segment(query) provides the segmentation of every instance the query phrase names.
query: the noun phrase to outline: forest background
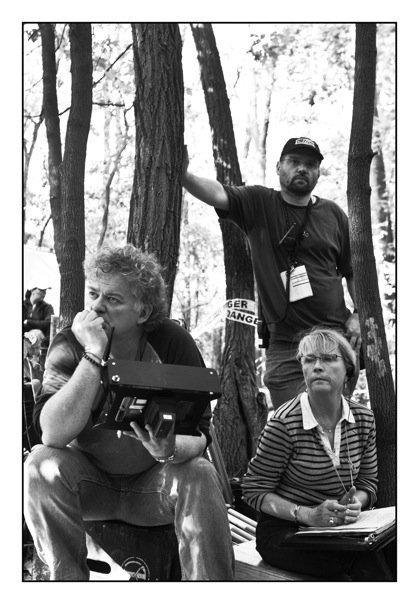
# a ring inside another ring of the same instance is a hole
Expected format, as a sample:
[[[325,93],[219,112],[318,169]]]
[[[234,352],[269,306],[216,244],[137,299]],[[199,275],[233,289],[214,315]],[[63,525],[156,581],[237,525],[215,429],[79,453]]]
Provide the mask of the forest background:
[[[259,18],[294,19],[298,10],[306,19],[345,20],[377,20],[377,15],[390,21],[399,21],[398,60],[398,197],[408,200],[415,172],[411,158],[415,148],[410,144],[417,136],[417,124],[412,118],[416,112],[416,82],[414,76],[416,45],[416,21],[413,17],[413,8],[384,2],[376,3],[352,2],[350,6],[333,4],[326,2],[319,5],[303,2],[298,7],[282,6],[275,7],[263,1],[251,9],[245,4],[238,15],[235,7],[219,6],[217,0],[208,8],[200,8],[198,19],[216,20],[220,17],[232,20],[239,18],[251,21]],[[21,231],[20,201],[21,165],[21,137],[15,135],[20,125],[23,100],[28,95],[19,64],[26,51],[20,40],[21,15],[39,13],[41,7],[33,6],[27,11],[24,2],[17,7],[7,9],[8,23],[2,37],[4,62],[3,75],[9,91],[2,96],[3,134],[2,165],[8,166],[8,173],[3,182],[4,206],[12,209],[3,223],[2,252],[6,259]],[[415,265],[411,252],[414,248],[416,224],[419,217],[417,203],[398,205],[398,341],[404,344],[398,349],[398,399],[408,402],[412,372],[416,368],[409,337],[416,333],[412,321],[416,308],[414,281],[410,278]],[[410,430],[414,430],[417,406],[405,405],[398,415],[398,429],[403,435],[398,448],[399,469],[398,502],[410,504],[417,491],[417,483],[410,480],[409,461],[412,452],[414,439],[409,438]],[[411,555],[410,520],[408,513],[398,518],[401,566],[398,584],[381,590],[377,584],[363,588],[376,597],[378,592],[382,602],[393,601],[394,591],[404,590],[407,584],[415,582],[415,557]],[[9,316],[11,320],[6,326],[6,337],[13,358],[19,358],[20,341],[16,336],[16,326],[19,320],[22,284],[21,255],[6,261],[5,285],[13,291]],[[14,537],[20,529],[21,518],[18,507],[4,534],[9,536],[8,547],[2,550],[2,568],[10,568],[9,577],[14,577],[21,554],[20,542]],[[161,16],[165,19],[189,21],[196,11],[185,7],[186,2],[157,8],[141,7],[142,17],[151,21]],[[113,21],[115,15],[115,7],[89,5],[89,11],[80,9],[77,1],[70,12],[84,18],[99,14],[103,20]],[[7,482],[12,493],[20,493],[20,469],[7,463]],[[14,386],[20,378],[19,364],[11,363],[6,395],[14,401]],[[205,150],[205,159],[202,163],[213,173],[209,138],[198,147]],[[379,60],[378,73],[384,69],[394,72],[394,35],[390,44],[393,48],[390,62]],[[42,5],[43,18],[57,14],[56,5],[47,1]],[[345,205],[346,156],[339,166],[344,177],[340,180]],[[124,15],[128,21],[133,9],[117,5],[118,18]],[[11,447],[18,445],[13,429],[8,431],[5,442]],[[387,178],[388,186],[394,188],[395,164],[391,169],[386,158],[387,176],[393,175],[392,182]],[[391,76],[390,95],[394,99],[389,104],[394,115],[395,77]],[[330,128],[323,127],[320,141],[323,151],[328,151],[322,142],[330,133]],[[10,519],[10,502],[4,497],[2,511]],[[310,597],[313,602],[324,595],[310,586]],[[246,585],[246,592],[253,601],[252,587],[260,593],[260,585]],[[224,47],[217,33],[217,39],[226,74]],[[73,598],[73,591],[67,588],[68,598],[61,589],[60,596],[64,602]],[[170,585],[171,598],[177,599],[176,586]],[[346,117],[346,142],[349,136],[350,118]],[[384,141],[384,148],[390,147],[394,158],[395,145]],[[201,96],[200,106],[203,107],[202,91],[197,89],[195,101]],[[16,422],[20,422],[20,408],[16,406]],[[207,130],[205,113],[199,116],[204,123],[203,128]],[[324,165],[334,159],[327,153]],[[352,99],[348,94],[347,116]],[[323,177],[318,186],[319,192],[325,183]],[[188,140],[190,153],[197,153]],[[286,592],[289,585],[282,585],[282,592]],[[243,590],[240,601],[247,601]],[[337,199],[338,183],[333,198]],[[395,139],[393,126],[390,138]],[[211,221],[213,217],[210,211],[207,216]],[[233,114],[233,120],[237,121],[237,114]],[[382,56],[380,45],[377,52]],[[378,37],[382,30],[379,24]]]
[[[275,167],[281,147],[291,136],[309,136],[318,142],[325,157],[316,191],[318,195],[334,200],[347,211],[347,163],[351,122],[354,79],[355,25],[350,23],[220,23],[213,26],[227,88],[240,166],[244,183],[279,188]],[[134,103],[135,85],[133,71],[131,24],[93,24],[93,107],[86,159],[85,192],[86,253],[105,242],[126,242],[134,165],[135,143]],[[171,311],[172,317],[182,319],[197,342],[208,365],[219,369],[224,341],[226,301],[222,237],[215,211],[185,193],[183,200],[179,258]],[[378,23],[377,28],[376,102],[373,137],[374,160],[371,168],[373,236],[377,270],[390,357],[394,373],[395,328],[395,23]],[[49,193],[47,140],[42,113],[42,72],[41,41],[36,24],[25,24],[24,29],[24,235],[26,264],[23,288],[34,286],[31,265],[42,267],[39,258],[48,258],[46,277],[52,281],[48,297],[59,314],[59,270],[53,259],[54,246]],[[181,24],[185,111],[185,141],[188,146],[191,168],[197,174],[214,176],[211,134],[193,38],[189,24]],[[64,136],[70,100],[69,44],[65,24],[57,24],[57,87],[61,131]],[[258,384],[263,388],[264,354],[255,337]],[[369,399],[365,377],[361,374],[356,394],[358,398]]]

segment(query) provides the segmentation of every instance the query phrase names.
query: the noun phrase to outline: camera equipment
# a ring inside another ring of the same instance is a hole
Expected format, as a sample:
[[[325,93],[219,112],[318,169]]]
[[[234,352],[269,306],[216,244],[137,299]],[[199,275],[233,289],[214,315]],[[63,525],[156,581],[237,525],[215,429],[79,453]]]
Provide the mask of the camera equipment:
[[[102,377],[102,405],[93,427],[118,430],[132,430],[129,422],[136,421],[143,429],[147,423],[152,427],[157,437],[167,436],[174,423],[175,433],[199,436],[198,423],[210,401],[219,397],[221,393],[220,382],[216,370],[200,367],[151,363],[111,359],[103,370]]]

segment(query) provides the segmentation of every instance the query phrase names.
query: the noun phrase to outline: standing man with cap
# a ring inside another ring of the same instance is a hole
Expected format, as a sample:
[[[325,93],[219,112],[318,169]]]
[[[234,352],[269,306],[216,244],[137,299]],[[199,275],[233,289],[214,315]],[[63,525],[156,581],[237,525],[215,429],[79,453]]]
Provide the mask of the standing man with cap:
[[[298,393],[305,390],[301,367],[296,358],[297,343],[301,333],[319,324],[344,332],[353,347],[358,353],[361,345],[359,319],[356,309],[354,282],[350,256],[348,218],[344,212],[335,202],[312,195],[320,174],[320,164],[323,159],[318,144],[306,136],[287,140],[276,167],[281,189],[280,191],[260,186],[226,186],[217,181],[196,176],[189,171],[187,152],[184,159],[183,185],[189,193],[215,208],[220,219],[230,219],[244,231],[251,247],[253,266],[263,318],[269,332],[264,381],[270,392],[272,404],[275,409]],[[355,310],[351,313],[345,304],[342,280],[344,276]],[[354,389],[355,381],[347,389]]]
[[[25,296],[23,307],[23,331],[26,332],[35,329],[40,329],[43,333],[45,337],[43,345],[48,346],[49,342],[51,315],[55,314],[52,305],[44,301],[47,288],[34,287],[30,291],[30,295]]]

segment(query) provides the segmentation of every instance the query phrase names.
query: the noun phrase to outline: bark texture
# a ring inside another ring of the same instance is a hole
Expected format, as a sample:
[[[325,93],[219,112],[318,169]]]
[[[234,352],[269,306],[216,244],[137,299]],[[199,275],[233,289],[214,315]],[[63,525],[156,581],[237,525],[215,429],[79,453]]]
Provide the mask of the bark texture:
[[[256,381],[255,360],[255,335],[254,328],[234,321],[226,320],[225,348],[223,353],[221,374],[222,394],[214,413],[214,424],[229,477],[244,475],[248,461],[255,451],[257,438],[267,419],[267,409],[264,395],[258,392]],[[229,102],[221,64],[211,24],[192,24],[192,32],[197,50],[202,82],[212,135],[213,153],[218,180],[223,184],[236,185],[243,185],[238,159]],[[250,251],[247,241],[239,228],[230,222],[220,221],[224,248],[224,258],[226,278],[226,299],[240,298],[254,300],[254,282]]]
[[[60,314],[62,324],[71,323],[75,314],[84,307],[84,278],[83,265],[85,254],[84,189],[86,150],[92,110],[92,38],[91,25],[87,23],[70,24],[71,66],[72,81],[71,104],[67,125],[64,156],[61,168],[62,211],[61,246],[62,255],[60,264],[61,282],[60,298],[61,302]]]
[[[39,23],[42,45],[43,77],[43,110],[47,132],[50,192],[50,201],[54,232],[54,246],[61,277],[60,304],[60,326],[71,323],[75,314],[84,307],[84,282],[83,263],[85,255],[84,188],[86,151],[92,108],[92,40],[91,25],[87,23],[69,24],[72,86],[71,91],[71,102],[66,131],[64,156],[62,156],[59,114],[57,96],[57,78],[55,54],[55,35],[53,23]]]
[[[371,143],[374,109],[376,58],[376,23],[361,23],[356,25],[355,74],[353,112],[348,163],[348,205],[350,224],[350,237],[358,308],[360,316],[361,331],[371,405],[376,417],[379,473],[379,506],[395,505],[396,472],[395,468],[396,422],[394,387],[389,358],[378,284],[372,238],[370,197],[371,193],[369,176],[372,157]]]
[[[40,23],[39,26],[41,34],[42,46],[43,80],[43,113],[45,122],[48,146],[48,174],[50,190],[50,202],[54,234],[54,246],[58,264],[60,267],[61,259],[61,221],[62,215],[60,167],[62,162],[62,150],[61,145],[60,122],[58,110],[56,61],[55,56],[55,34],[53,24],[49,23]]]
[[[137,23],[132,26],[136,90],[135,100],[136,144],[135,169],[127,238],[129,242],[142,249],[155,254],[164,269],[170,307],[178,259],[181,216],[182,188],[181,183],[184,119],[183,94],[183,76],[181,58],[181,40],[178,23]]]

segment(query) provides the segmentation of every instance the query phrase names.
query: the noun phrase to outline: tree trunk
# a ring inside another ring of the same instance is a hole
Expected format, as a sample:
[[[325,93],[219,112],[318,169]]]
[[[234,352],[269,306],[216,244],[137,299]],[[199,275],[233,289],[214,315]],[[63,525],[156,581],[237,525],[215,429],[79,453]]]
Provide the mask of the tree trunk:
[[[35,122],[31,119],[33,123],[33,130],[29,148],[28,148],[26,140],[24,136],[23,145],[24,158],[23,179],[23,232],[25,233],[26,202],[27,196],[27,186],[30,162],[34,151],[39,131],[44,119],[43,112],[39,117],[38,121]]]
[[[108,228],[109,210],[111,199],[112,183],[120,168],[121,157],[128,143],[128,125],[124,111],[124,132],[118,131],[118,135],[117,150],[112,158],[109,141],[110,135],[111,112],[106,111],[105,117],[104,136],[105,139],[104,176],[103,210],[102,221],[97,247],[99,249],[104,244]]]
[[[221,376],[222,394],[214,413],[214,423],[229,477],[240,476],[246,471],[248,461],[255,451],[257,438],[267,419],[267,410],[263,395],[258,395],[255,370],[255,333],[252,327],[236,322],[227,320],[226,324],[225,347],[222,360]],[[211,24],[192,24],[192,31],[197,50],[201,73],[201,77],[212,134],[214,160],[218,179],[221,183],[238,185],[242,183],[228,98],[220,60]],[[240,229],[230,222],[220,221],[224,247],[224,258],[226,277],[226,299],[240,298],[254,301],[254,280],[249,246]]]
[[[62,209],[60,168],[62,161],[61,139],[59,113],[58,113],[56,60],[55,53],[55,35],[53,23],[39,23],[41,35],[42,47],[43,81],[43,113],[45,122],[48,146],[48,173],[50,192],[50,203],[53,223],[54,239],[54,246],[59,268],[61,264],[61,250],[62,236],[61,231]]]
[[[136,82],[135,109],[136,135],[136,151],[134,179],[130,210],[127,239],[136,246],[155,254],[164,269],[170,307],[173,294],[179,248],[182,194],[181,178],[182,168],[184,119],[183,96],[183,77],[181,57],[181,40],[178,23],[138,23],[133,25],[134,62]]]
[[[376,124],[373,133],[373,137],[372,148],[374,153],[371,165],[371,173],[370,173],[372,192],[372,206],[375,216],[375,222],[378,226],[380,230],[379,238],[383,259],[390,262],[394,262],[395,253],[394,248],[394,238],[389,203],[389,195],[387,187],[386,176],[379,124],[379,118],[376,99],[374,115]]]
[[[61,168],[62,202],[62,254],[60,266],[61,280],[61,308],[60,312],[62,323],[71,323],[75,314],[84,307],[84,284],[83,263],[85,255],[84,189],[86,151],[92,108],[92,38],[91,25],[87,23],[70,24],[71,65],[72,81],[71,104],[67,127],[64,156]]]
[[[271,80],[271,84],[267,92],[267,96],[265,104],[264,119],[262,129],[260,145],[261,163],[263,178],[264,185],[266,181],[266,162],[267,140],[270,123],[271,112],[272,96],[276,81],[275,69],[276,65],[276,60],[274,63],[273,72]]]
[[[372,191],[371,202],[374,218],[373,222],[378,230],[378,241],[381,258],[380,259],[380,270],[386,284],[386,288],[384,292],[384,297],[387,308],[392,317],[395,315],[396,296],[393,267],[395,259],[395,254],[394,237],[386,178],[384,159],[382,149],[377,106],[377,99],[376,97],[374,119],[375,117],[375,126],[373,132],[372,150],[374,154],[372,159],[370,175]]]
[[[353,112],[348,163],[348,201],[351,247],[361,331],[371,405],[376,417],[379,478],[379,506],[395,505],[395,443],[396,439],[395,422],[395,406],[394,389],[380,300],[372,239],[369,178],[372,155],[371,142],[374,110],[376,55],[376,25],[372,23],[360,23],[356,27],[355,73]]]

